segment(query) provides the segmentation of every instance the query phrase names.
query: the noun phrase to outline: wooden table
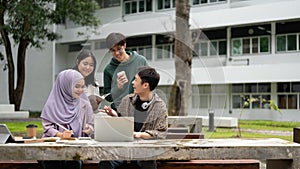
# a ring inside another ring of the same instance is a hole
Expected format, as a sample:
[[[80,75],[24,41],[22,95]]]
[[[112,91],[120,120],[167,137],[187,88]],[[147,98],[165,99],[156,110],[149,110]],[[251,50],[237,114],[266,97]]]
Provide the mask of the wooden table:
[[[0,151],[1,153],[0,160],[70,160],[74,159],[89,160],[162,160],[209,160],[232,159],[256,159],[264,162],[269,159],[284,159],[292,161],[292,168],[296,169],[300,168],[300,144],[280,139],[274,138],[272,139],[199,139],[191,140],[187,139],[179,140],[140,140],[132,142],[97,142],[93,140],[86,141],[82,140],[76,141],[62,141],[58,143],[54,142],[23,144],[12,143],[0,145]]]

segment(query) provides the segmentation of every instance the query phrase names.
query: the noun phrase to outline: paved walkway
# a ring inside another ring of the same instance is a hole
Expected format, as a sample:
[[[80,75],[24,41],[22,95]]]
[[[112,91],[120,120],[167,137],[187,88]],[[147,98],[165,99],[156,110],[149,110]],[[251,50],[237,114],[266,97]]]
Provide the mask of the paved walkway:
[[[283,136],[292,136],[293,134],[293,132],[291,131],[279,131],[265,130],[261,130],[245,129],[241,129],[241,132],[257,133],[262,134],[272,135]],[[233,129],[234,131],[238,131],[238,129]]]

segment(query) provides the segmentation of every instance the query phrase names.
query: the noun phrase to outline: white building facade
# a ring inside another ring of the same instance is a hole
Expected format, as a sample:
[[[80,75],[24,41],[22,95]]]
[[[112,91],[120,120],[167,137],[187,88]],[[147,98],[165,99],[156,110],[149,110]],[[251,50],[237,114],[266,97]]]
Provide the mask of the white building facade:
[[[191,9],[190,18],[190,25],[193,42],[192,81],[193,87],[188,114],[206,116],[211,108],[215,111],[215,116],[236,117],[243,119],[254,119],[288,121],[300,121],[300,72],[300,22],[300,0],[190,0]],[[60,40],[49,44],[44,51],[29,51],[26,64],[26,81],[24,97],[21,108],[27,110],[41,110],[51,90],[55,77],[59,71],[74,66],[77,53],[84,47],[90,48],[97,57],[97,72],[96,77],[102,86],[102,73],[105,66],[109,61],[111,56],[105,45],[105,37],[112,32],[121,32],[127,36],[127,48],[137,51],[148,59],[150,65],[157,68],[162,76],[159,85],[159,94],[167,101],[168,95],[175,78],[174,55],[175,7],[175,0],[97,0],[102,8],[95,13],[101,19],[101,26],[94,32],[90,29],[76,26],[70,23],[56,28],[64,37]],[[280,113],[270,108],[270,100],[280,107]],[[77,36],[78,31],[86,32],[86,36]],[[7,76],[5,72],[0,72],[0,79]],[[1,90],[7,92],[5,84],[0,86]],[[0,98],[0,102],[6,102],[8,98]]]

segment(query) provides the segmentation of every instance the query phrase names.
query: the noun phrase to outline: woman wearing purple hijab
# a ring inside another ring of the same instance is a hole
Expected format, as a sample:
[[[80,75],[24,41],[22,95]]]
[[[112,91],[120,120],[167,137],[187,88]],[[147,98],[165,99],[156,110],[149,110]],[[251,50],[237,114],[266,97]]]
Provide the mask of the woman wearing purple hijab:
[[[92,108],[88,99],[84,92],[84,79],[82,75],[77,71],[72,69],[68,69],[61,72],[59,74],[41,114],[42,121],[44,132],[43,137],[56,137],[67,138],[72,136],[77,137],[91,136],[94,130],[93,126],[94,120],[94,116]],[[81,168],[82,164],[81,161],[42,161],[41,164],[45,169],[52,168],[58,169],[60,168],[64,169],[69,168]]]

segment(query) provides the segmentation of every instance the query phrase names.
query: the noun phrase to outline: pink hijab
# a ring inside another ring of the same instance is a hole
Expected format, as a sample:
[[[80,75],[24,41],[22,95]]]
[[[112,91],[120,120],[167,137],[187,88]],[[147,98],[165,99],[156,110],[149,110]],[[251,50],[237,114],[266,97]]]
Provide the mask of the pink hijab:
[[[41,118],[42,118],[53,123],[57,123],[67,125],[69,125],[73,131],[75,137],[81,136],[82,130],[82,123],[80,119],[80,109],[81,99],[85,99],[87,97],[82,97],[78,99],[72,98],[72,92],[75,85],[80,79],[83,79],[83,76],[77,71],[72,69],[68,69],[61,72],[59,74],[54,85],[46,103],[43,109],[41,114]]]

